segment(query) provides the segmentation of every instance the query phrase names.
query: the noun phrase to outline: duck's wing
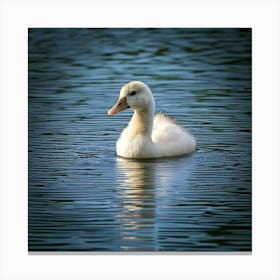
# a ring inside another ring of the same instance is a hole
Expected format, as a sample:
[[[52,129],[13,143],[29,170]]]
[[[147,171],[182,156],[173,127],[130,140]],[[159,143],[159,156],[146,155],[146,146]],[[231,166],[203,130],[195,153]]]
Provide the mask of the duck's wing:
[[[177,124],[175,120],[161,113],[157,113],[154,118],[154,122],[152,136],[153,141],[157,142],[162,141],[171,141],[172,139],[176,139],[176,137],[180,136],[185,133],[187,133],[187,129],[184,128],[178,124]]]
[[[168,117],[161,113],[157,113],[154,118],[154,123],[152,135],[152,140],[162,152],[172,155],[183,154],[192,152],[195,150],[196,144],[195,138],[189,133],[187,129],[181,126],[172,118]]]

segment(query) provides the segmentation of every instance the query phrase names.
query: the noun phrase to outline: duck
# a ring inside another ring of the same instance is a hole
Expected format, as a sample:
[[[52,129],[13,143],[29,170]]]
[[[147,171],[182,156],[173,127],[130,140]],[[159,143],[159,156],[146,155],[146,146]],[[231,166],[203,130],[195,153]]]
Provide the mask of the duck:
[[[180,125],[173,119],[161,113],[155,114],[155,100],[151,90],[143,81],[132,81],[123,85],[120,91],[118,100],[108,112],[108,116],[112,116],[124,110],[129,109],[134,111],[133,115],[127,127],[122,132],[116,143],[116,155],[125,158],[138,159],[155,158],[172,157],[186,155],[194,153],[196,149],[196,139],[188,130]]]

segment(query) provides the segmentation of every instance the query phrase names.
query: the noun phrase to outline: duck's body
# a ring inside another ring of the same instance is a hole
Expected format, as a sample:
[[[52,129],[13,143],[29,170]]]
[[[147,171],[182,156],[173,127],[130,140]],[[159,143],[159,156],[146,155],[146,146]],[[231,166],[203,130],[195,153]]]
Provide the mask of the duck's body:
[[[112,109],[108,111],[109,116],[115,114],[125,109],[130,108],[134,110],[134,114],[128,125],[123,131],[116,145],[117,155],[127,158],[155,158],[176,156],[193,153],[196,148],[196,143],[195,139],[187,130],[180,126],[173,120],[160,113],[154,116],[154,98],[148,86],[141,82],[137,81],[133,81],[123,86],[121,90],[119,99]]]

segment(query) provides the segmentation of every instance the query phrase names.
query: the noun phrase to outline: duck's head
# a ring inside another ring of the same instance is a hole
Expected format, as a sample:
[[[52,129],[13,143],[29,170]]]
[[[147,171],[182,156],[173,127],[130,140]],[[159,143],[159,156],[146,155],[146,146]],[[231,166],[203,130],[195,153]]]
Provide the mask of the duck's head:
[[[137,111],[149,111],[154,110],[154,98],[151,91],[148,86],[144,83],[139,81],[132,81],[126,84],[121,88],[119,98],[115,105],[108,111],[108,115],[110,116],[120,112],[126,109],[130,108]]]

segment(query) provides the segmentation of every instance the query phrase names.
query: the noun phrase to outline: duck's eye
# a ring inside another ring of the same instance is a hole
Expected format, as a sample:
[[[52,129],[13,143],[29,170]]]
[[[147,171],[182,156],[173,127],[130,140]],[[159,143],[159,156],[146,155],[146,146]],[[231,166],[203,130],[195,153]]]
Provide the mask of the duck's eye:
[[[136,91],[133,91],[128,95],[132,96],[136,94]]]

